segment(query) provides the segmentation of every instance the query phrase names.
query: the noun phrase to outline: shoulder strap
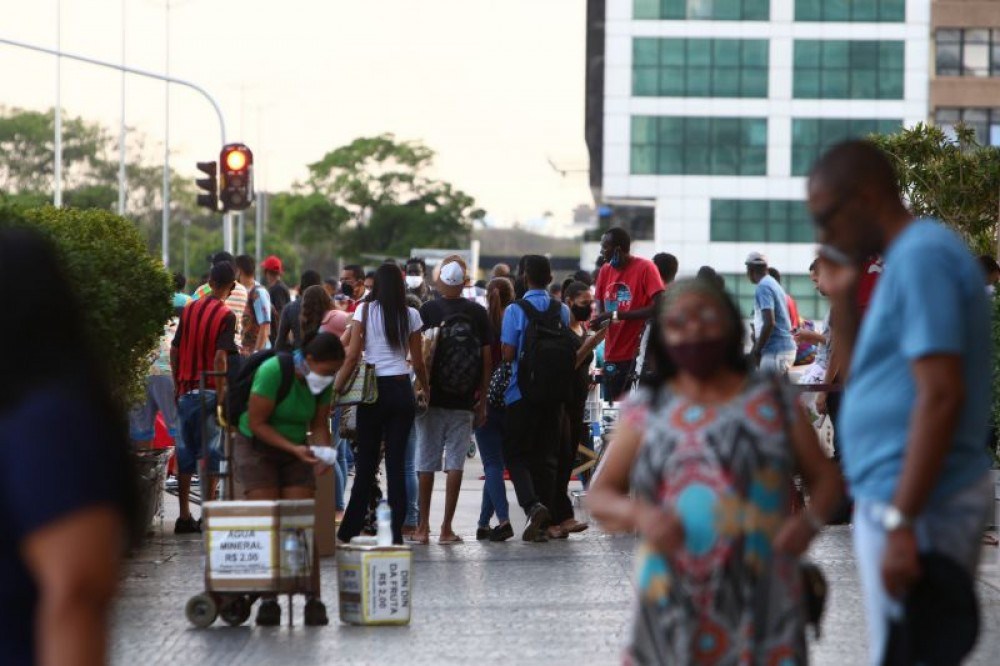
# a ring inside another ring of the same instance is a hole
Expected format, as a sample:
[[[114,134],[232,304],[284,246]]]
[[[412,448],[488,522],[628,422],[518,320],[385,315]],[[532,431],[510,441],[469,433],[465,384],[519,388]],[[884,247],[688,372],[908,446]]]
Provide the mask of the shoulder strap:
[[[546,316],[558,318],[561,322],[562,308],[562,303],[554,298],[550,299],[550,303],[546,312]]]
[[[535,321],[541,317],[542,313],[537,310],[530,302],[525,299],[519,299],[513,304],[519,306],[529,320],[530,321]]]
[[[276,406],[285,400],[290,393],[295,376],[294,362],[291,354],[283,353],[276,354],[281,374],[281,379],[275,401]]]
[[[363,302],[361,307],[363,308],[362,311],[361,326],[360,333],[362,341],[364,342],[366,338],[367,328],[367,323],[368,309],[371,303],[367,302]]]

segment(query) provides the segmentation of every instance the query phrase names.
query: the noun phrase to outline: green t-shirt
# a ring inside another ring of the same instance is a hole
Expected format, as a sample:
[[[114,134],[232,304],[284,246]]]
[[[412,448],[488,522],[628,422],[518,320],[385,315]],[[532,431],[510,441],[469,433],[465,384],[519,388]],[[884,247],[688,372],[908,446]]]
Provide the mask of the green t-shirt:
[[[305,382],[296,375],[288,395],[281,403],[277,404],[269,419],[269,423],[292,443],[305,444],[308,431],[314,417],[317,403],[329,406],[332,400],[332,386],[326,389],[318,398],[313,396]],[[278,357],[273,357],[264,362],[256,371],[251,390],[251,395],[257,395],[272,400],[276,400],[281,382],[281,371]],[[239,430],[247,437],[253,437],[249,424],[249,411],[240,416]]]

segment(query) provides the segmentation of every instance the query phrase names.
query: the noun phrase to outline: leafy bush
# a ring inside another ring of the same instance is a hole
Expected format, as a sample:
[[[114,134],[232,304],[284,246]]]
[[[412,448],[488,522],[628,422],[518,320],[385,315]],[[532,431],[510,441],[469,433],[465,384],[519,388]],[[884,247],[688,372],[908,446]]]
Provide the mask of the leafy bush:
[[[67,274],[74,284],[85,314],[87,331],[98,357],[104,359],[116,400],[125,407],[141,396],[150,356],[163,333],[163,326],[171,314],[172,285],[170,275],[158,260],[151,256],[134,224],[109,212],[98,210],[59,209],[48,207],[28,209],[0,203],[0,227],[26,226],[41,232],[52,239],[61,255]],[[58,304],[42,304],[38,307],[58,307]]]

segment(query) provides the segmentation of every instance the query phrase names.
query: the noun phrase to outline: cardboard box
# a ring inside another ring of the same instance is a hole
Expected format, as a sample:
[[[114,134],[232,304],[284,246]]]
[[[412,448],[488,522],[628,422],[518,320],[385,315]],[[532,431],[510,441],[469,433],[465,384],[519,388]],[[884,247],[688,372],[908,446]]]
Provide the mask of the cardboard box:
[[[316,476],[315,523],[314,530],[317,550],[320,557],[327,557],[336,554],[335,495],[336,474],[332,468],[327,473]]]
[[[288,593],[311,591],[318,586],[318,574],[313,565],[314,533],[314,502],[310,500],[280,500],[276,501],[252,501],[208,502],[203,506],[205,551],[206,555],[206,590],[216,592],[262,592]],[[293,570],[287,553],[283,548],[283,539],[290,537],[299,539],[302,550],[302,564],[297,573]]]
[[[381,546],[352,544],[341,547],[338,553],[338,585],[340,618],[342,622],[359,625],[408,625],[411,618],[412,584],[412,552],[408,546]]]

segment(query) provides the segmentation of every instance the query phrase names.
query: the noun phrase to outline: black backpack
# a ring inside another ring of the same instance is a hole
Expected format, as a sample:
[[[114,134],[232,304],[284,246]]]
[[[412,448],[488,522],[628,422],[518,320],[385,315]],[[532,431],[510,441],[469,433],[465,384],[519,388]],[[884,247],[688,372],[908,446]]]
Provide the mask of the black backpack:
[[[457,396],[470,396],[480,386],[482,378],[482,348],[484,343],[479,337],[472,316],[464,311],[447,316],[441,324],[434,352],[431,384],[434,390]]]
[[[226,400],[227,422],[231,425],[235,426],[242,415],[247,411],[255,373],[264,362],[276,356],[278,360],[281,373],[281,380],[275,401],[276,405],[282,402],[290,393],[295,374],[293,356],[288,353],[279,353],[270,348],[255,353],[245,359],[240,363],[237,372],[230,377]]]
[[[518,361],[518,385],[524,399],[538,403],[567,402],[572,399],[576,367],[576,346],[572,337],[572,333],[562,320],[562,304],[553,298],[545,312],[538,311],[530,302],[522,299],[514,303],[522,309],[528,320]]]

